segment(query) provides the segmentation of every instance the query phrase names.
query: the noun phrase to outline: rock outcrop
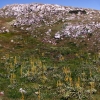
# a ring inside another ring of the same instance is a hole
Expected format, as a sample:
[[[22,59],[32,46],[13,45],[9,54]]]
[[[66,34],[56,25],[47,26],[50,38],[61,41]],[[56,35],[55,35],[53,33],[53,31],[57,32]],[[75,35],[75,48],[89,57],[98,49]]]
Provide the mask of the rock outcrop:
[[[83,38],[86,34],[90,33],[93,33],[96,29],[100,28],[100,20],[99,22],[100,11],[95,10],[91,9],[78,8],[72,7],[60,6],[60,5],[42,4],[35,3],[31,4],[18,4],[8,5],[0,9],[0,18],[11,18],[13,19],[9,22],[11,26],[10,28],[9,28],[5,26],[5,29],[3,25],[0,25],[3,27],[0,27],[0,33],[2,33],[12,31],[13,28],[17,28],[24,31],[29,32],[30,32],[32,35],[35,29],[44,26],[50,27],[48,31],[46,29],[45,34],[48,36],[46,37],[50,37],[51,30],[54,24],[58,22],[60,23],[61,21],[63,29],[62,27],[62,29],[55,32],[54,38],[59,39],[62,37],[65,37],[70,36],[75,37],[83,35]]]

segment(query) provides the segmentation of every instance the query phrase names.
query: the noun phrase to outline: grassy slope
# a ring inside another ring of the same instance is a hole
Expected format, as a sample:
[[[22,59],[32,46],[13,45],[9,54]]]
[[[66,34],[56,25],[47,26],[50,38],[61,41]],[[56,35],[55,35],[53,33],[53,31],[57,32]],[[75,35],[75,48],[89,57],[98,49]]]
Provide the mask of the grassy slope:
[[[87,59],[88,63],[93,61],[92,60],[97,56],[98,51],[96,49],[92,49],[94,48],[93,45],[91,47],[91,43],[92,43],[95,36],[90,37],[90,41],[88,41],[88,38],[83,39],[83,42],[81,42],[82,40],[81,38],[77,39],[66,38],[63,40],[58,40],[56,41],[57,45],[53,45],[48,43],[45,43],[41,42],[45,36],[44,32],[46,32],[49,28],[50,27],[46,27],[45,31],[43,28],[44,27],[41,27],[37,29],[40,34],[41,32],[42,34],[42,39],[39,33],[37,38],[33,37],[29,34],[27,34],[23,32],[13,33],[14,32],[0,34],[0,45],[1,43],[0,50],[0,57],[2,60],[3,56],[5,56],[10,55],[11,57],[20,56],[21,58],[19,62],[19,63],[27,61],[33,56],[38,58],[38,56],[40,60],[45,61],[47,66],[50,67],[54,66],[54,65],[58,67],[58,69],[53,72],[48,72],[47,76],[50,80],[50,82],[54,84],[55,85],[53,85],[48,82],[45,84],[47,87],[51,86],[51,89],[49,90],[45,88],[40,90],[45,94],[41,94],[44,95],[44,100],[48,100],[52,98],[52,100],[55,98],[57,100],[59,100],[62,95],[56,93],[57,89],[55,86],[56,84],[55,80],[52,80],[52,74],[59,74],[59,76],[61,71],[60,67],[67,66],[69,66],[72,72],[73,81],[78,75],[78,71],[75,75],[75,70],[78,70],[79,67],[82,66],[83,62],[86,62]],[[14,98],[12,99],[15,100],[15,98],[19,98],[22,96],[19,93],[17,88],[15,86],[15,90],[6,89],[8,85],[9,84],[10,84],[9,80],[5,80],[5,78],[0,77],[1,82],[0,83],[0,89],[5,91],[7,98],[4,99],[6,100],[10,98]],[[37,89],[39,84],[43,85],[43,83],[39,82],[39,78],[35,83],[33,82],[26,82],[24,86],[21,87],[26,88],[32,89],[31,91],[35,92],[34,89],[34,87]],[[0,71],[3,75],[7,73],[5,62],[11,63],[11,61],[1,60],[0,60]],[[49,39],[53,37],[55,32],[56,32],[61,29],[61,28],[63,24],[62,22],[54,24],[53,28],[52,26],[51,29],[53,30],[52,35]],[[22,86],[19,84],[24,82],[24,79],[20,79],[19,74],[19,69],[17,69],[16,76],[18,73],[18,77],[17,78],[19,82],[18,83],[19,86],[17,87],[19,88]],[[33,96],[36,100],[37,96],[36,95],[28,94],[28,96],[24,97],[30,100],[31,97],[33,100]],[[62,61],[60,61],[60,56],[61,54],[64,58],[64,60]],[[91,59],[89,59],[88,53],[91,53]],[[15,42],[11,42],[12,39]],[[54,93],[55,93],[55,95],[51,94]],[[1,66],[5,66],[4,68]],[[36,86],[34,86],[36,84],[38,85]],[[89,48],[89,49],[87,48],[88,46]],[[15,92],[15,94],[12,93]],[[99,100],[99,98],[96,99]],[[98,63],[97,66],[99,65]],[[2,25],[4,25],[3,23]],[[35,34],[37,34],[36,32]],[[54,87],[54,91],[53,89]],[[98,44],[99,46],[99,43]],[[25,59],[27,60],[24,60]],[[13,63],[13,60],[12,61]],[[33,86],[33,89],[32,87]]]

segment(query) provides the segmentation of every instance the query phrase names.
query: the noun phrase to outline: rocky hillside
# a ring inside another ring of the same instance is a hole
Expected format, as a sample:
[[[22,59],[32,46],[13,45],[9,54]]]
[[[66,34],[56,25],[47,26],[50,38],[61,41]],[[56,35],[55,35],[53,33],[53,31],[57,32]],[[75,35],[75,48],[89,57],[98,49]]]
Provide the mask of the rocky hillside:
[[[100,11],[91,9],[80,8],[61,6],[60,5],[42,4],[32,3],[34,4],[20,4],[8,5],[0,9],[0,100],[4,96],[3,100],[100,100]]]
[[[100,22],[100,11],[95,10],[91,9],[78,8],[72,7],[68,7],[64,6],[47,4],[42,4],[34,3],[32,4],[18,4],[8,5],[0,9],[0,33],[10,32],[16,32],[20,31],[32,34],[35,37],[41,36],[43,37],[42,40],[43,42],[47,42],[56,45],[56,40],[60,39],[62,40],[66,38],[67,37],[74,37],[72,38],[80,37],[84,38],[88,36],[86,35],[90,35],[95,34],[97,38],[99,34]]]

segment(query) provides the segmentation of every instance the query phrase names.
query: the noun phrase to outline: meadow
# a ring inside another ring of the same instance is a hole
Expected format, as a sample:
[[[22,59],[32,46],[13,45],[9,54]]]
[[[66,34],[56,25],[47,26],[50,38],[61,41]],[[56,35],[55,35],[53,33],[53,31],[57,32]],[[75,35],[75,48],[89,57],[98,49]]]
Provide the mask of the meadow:
[[[67,41],[57,40],[57,45],[52,45],[47,43],[43,43],[39,41],[41,39],[37,39],[28,34],[11,33],[7,33],[5,34],[0,34],[1,43],[0,48],[0,53],[1,51],[0,58],[0,92],[4,91],[4,95],[0,95],[1,100],[99,100],[100,90],[100,55],[99,51],[94,50],[88,51],[90,50],[84,49],[87,47],[86,42],[82,42],[77,46],[75,43],[81,39],[76,40],[72,40],[68,38]]]

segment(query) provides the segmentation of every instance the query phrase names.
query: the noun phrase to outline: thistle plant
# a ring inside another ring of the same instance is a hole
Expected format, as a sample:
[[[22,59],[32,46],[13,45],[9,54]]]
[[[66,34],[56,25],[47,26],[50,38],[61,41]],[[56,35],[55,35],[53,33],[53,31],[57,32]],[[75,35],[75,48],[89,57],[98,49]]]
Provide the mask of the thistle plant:
[[[61,87],[63,84],[59,79],[57,82],[57,87]]]
[[[11,73],[10,82],[12,85],[14,82],[15,77],[16,79],[16,75],[13,73]]]
[[[92,73],[90,68],[89,72],[90,70],[90,79],[92,77]]]
[[[80,86],[80,78],[78,76],[78,81],[76,83],[76,87],[79,88]]]
[[[42,54],[42,57],[44,57],[44,51]]]
[[[14,60],[14,64],[18,63],[17,62],[17,57],[15,56]]]
[[[20,74],[22,78],[23,73],[23,69],[25,65],[25,61],[24,63],[23,61],[20,69]]]
[[[42,77],[42,81],[44,84],[47,79],[45,75],[43,73]]]
[[[63,61],[64,60],[64,56],[62,55],[60,55],[59,60],[59,61]]]
[[[27,92],[23,89],[21,88],[20,87],[19,92],[20,92],[22,96],[21,95],[21,100],[25,100],[24,94]]]
[[[11,62],[10,64],[10,69],[13,69],[14,67]]]
[[[22,78],[22,74],[23,68],[22,70],[22,66],[21,64],[20,73],[20,74]]]
[[[93,82],[89,82],[91,90],[92,89],[94,89],[95,85],[95,83]]]
[[[27,71],[27,75],[29,78],[30,72],[29,67]]]
[[[73,78],[69,77],[69,82],[71,87],[73,84],[72,79]]]
[[[29,62],[31,63],[31,72],[33,76],[36,72],[36,67],[34,63],[34,61]]]
[[[6,59],[9,59],[10,56],[11,55],[7,54],[5,55]]]
[[[12,85],[13,81],[13,74],[11,72],[10,78],[10,82]]]
[[[83,73],[81,73],[83,79],[85,77],[86,73],[84,71]]]
[[[39,66],[40,69],[42,66],[42,62],[39,58],[37,61],[37,65]]]
[[[41,100],[41,97],[40,90],[39,88],[38,96],[38,100]]]
[[[47,69],[45,65],[43,63],[42,68],[42,82],[45,83],[45,82],[47,79],[47,78],[44,73]]]
[[[69,73],[71,76],[71,72],[69,68],[65,67],[62,68],[64,74],[68,75]]]
[[[67,82],[68,82],[69,77],[66,75],[64,80]]]
[[[21,100],[24,100],[24,95],[22,91],[21,95],[22,94]]]

